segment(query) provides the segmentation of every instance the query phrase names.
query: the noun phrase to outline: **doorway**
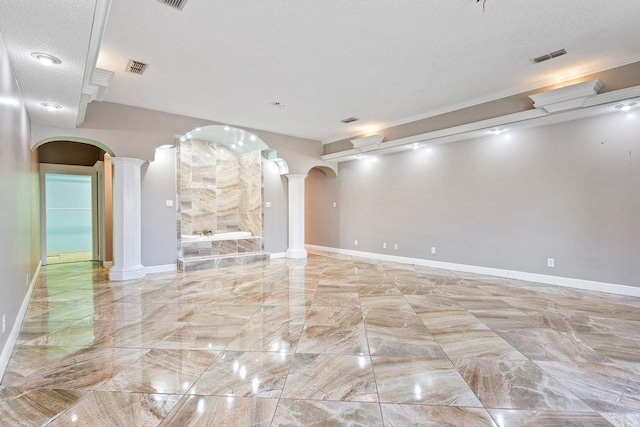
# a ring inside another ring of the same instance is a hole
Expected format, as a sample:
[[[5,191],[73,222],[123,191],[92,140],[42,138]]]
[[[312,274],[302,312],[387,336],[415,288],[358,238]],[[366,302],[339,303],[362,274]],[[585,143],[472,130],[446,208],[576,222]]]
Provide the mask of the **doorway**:
[[[90,261],[94,259],[93,248],[93,227],[94,223],[92,206],[93,194],[92,175],[69,174],[59,173],[45,173],[44,177],[46,237],[46,264],[53,264],[73,262]]]

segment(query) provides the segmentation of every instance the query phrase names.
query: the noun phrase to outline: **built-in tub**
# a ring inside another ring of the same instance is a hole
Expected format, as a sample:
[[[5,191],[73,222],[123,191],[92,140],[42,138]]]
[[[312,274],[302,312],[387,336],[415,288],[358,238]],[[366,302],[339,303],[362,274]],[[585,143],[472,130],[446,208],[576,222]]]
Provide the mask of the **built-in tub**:
[[[250,238],[253,237],[251,232],[241,231],[236,231],[232,232],[218,233],[211,235],[181,235],[182,242],[193,242],[210,241],[229,240]]]

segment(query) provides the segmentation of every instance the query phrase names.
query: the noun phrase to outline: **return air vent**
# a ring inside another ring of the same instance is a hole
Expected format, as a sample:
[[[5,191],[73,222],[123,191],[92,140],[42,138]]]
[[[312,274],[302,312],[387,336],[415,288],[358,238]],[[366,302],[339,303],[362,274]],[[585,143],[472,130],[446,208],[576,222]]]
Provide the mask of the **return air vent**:
[[[130,59],[126,67],[126,71],[130,72],[135,74],[142,75],[146,69],[148,65],[144,63]]]
[[[162,3],[168,6],[178,10],[182,11],[184,7],[188,0],[158,0],[158,2]]]
[[[532,63],[536,64],[567,54],[567,51],[564,49],[563,49],[544,55],[531,59]]]
[[[349,118],[348,118],[341,120],[341,122],[346,124],[347,123],[351,123],[356,121],[360,119],[355,117],[351,117]]]

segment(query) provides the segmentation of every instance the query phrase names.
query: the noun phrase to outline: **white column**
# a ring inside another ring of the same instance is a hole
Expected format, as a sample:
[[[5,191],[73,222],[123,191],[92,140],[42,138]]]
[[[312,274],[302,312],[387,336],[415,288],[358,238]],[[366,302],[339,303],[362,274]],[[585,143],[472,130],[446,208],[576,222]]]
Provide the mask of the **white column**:
[[[304,246],[305,236],[305,182],[306,174],[287,174],[288,182],[288,247],[286,254],[286,258],[307,258],[307,253]]]
[[[140,278],[144,276],[144,267],[141,262],[141,166],[145,161],[137,158],[113,157],[109,160],[114,166],[112,197],[113,217],[113,265],[109,271],[109,279],[113,281],[120,281]]]

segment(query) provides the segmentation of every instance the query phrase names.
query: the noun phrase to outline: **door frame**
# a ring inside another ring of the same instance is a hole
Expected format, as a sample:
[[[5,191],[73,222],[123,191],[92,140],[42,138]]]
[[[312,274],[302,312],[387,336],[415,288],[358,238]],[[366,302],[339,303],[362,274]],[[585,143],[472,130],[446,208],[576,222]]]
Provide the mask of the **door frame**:
[[[40,163],[40,230],[41,250],[40,256],[42,265],[47,265],[46,218],[46,191],[45,176],[47,173],[91,176],[92,220],[92,260],[103,261],[104,247],[104,233],[101,221],[104,216],[104,205],[102,202],[102,197],[103,189],[100,184],[103,180],[103,162],[99,161],[93,166],[84,166],[57,164]]]

